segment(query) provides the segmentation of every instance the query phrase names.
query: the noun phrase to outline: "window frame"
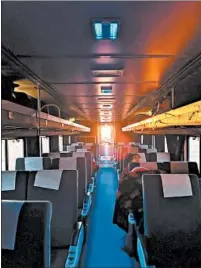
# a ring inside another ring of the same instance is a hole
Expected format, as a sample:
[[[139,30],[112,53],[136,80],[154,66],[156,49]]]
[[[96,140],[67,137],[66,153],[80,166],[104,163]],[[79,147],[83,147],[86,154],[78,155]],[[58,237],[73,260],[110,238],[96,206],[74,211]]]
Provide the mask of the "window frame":
[[[189,148],[189,139],[194,137],[198,137],[199,139],[199,166],[198,167],[201,174],[201,135],[195,136],[190,136],[190,134],[187,138],[187,145],[186,143],[187,149],[187,161],[189,162],[190,151]]]

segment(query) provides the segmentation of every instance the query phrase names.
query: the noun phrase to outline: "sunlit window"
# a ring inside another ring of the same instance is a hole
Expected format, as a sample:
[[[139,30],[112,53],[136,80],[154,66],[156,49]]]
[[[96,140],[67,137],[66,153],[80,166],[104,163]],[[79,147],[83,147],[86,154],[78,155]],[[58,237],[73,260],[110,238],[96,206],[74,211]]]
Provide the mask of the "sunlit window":
[[[152,135],[152,148],[155,148],[155,137],[156,136]]]
[[[17,140],[8,140],[8,170],[15,170],[16,159],[22,157],[24,157],[24,141],[23,139],[19,139]]]
[[[198,137],[189,137],[188,142],[188,161],[197,162],[199,168],[200,170],[200,138]]]
[[[42,149],[42,154],[45,153],[49,153],[50,151],[49,137],[43,136],[41,136],[40,139],[41,139]]]
[[[109,125],[102,125],[100,130],[101,140],[103,142],[111,142],[112,140],[112,127]]]
[[[6,141],[5,140],[1,140],[1,158],[2,156],[1,161],[1,169],[2,171],[6,170]]]
[[[165,137],[164,135],[164,140],[165,150],[166,154],[168,152],[167,139],[166,135]]]
[[[63,151],[63,136],[59,136],[59,151]]]

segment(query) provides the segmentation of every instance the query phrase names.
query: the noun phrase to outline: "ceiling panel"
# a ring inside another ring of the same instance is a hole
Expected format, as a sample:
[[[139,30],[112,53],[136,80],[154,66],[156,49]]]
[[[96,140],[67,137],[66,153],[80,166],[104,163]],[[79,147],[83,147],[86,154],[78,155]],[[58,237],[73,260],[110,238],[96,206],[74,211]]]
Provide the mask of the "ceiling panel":
[[[200,50],[201,38],[201,2],[128,2],[120,1],[86,2],[54,1],[35,2],[2,2],[2,42],[16,54],[19,60],[27,66],[43,80],[54,88],[66,102],[66,112],[72,103],[89,115],[92,120],[97,120],[97,113],[100,106],[97,101],[97,96],[101,95],[100,91],[101,85],[112,85],[112,96],[117,99],[114,105],[113,114],[124,115],[146,95],[160,87],[170,76],[176,72],[193,56]],[[102,18],[118,18],[120,22],[120,31],[118,41],[96,41],[93,36],[90,23],[92,18]],[[98,79],[93,77],[91,72],[93,68],[107,69],[116,68],[124,68],[123,76],[115,79],[107,78]],[[47,96],[46,101],[52,100]]]

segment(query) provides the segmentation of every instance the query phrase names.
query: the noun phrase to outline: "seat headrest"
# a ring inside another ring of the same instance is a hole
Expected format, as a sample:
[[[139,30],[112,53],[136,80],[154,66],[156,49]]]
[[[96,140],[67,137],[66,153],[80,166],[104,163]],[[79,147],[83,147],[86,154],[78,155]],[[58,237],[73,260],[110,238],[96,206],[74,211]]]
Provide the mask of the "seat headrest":
[[[15,249],[15,243],[17,230],[18,222],[19,215],[24,202],[22,201],[14,202],[6,200],[8,201],[5,201],[3,199],[2,204],[2,249],[13,250]]]
[[[38,171],[36,174],[34,184],[35,187],[45,188],[48,189],[59,190],[61,179],[63,171],[64,170],[44,170],[42,171]]]
[[[43,170],[43,158],[41,157],[25,157],[24,160],[25,166],[25,170],[30,171]]]
[[[145,145],[141,144],[140,143],[139,148],[144,149],[148,149],[148,145]]]
[[[2,174],[2,191],[10,191],[15,190],[16,184],[16,178],[17,172],[15,171],[3,171]]]
[[[84,148],[80,149],[75,150],[78,152],[87,152],[87,148]]]
[[[59,161],[59,169],[72,170],[76,170],[77,168],[77,158],[75,157],[62,157],[64,158],[60,158]]]
[[[178,197],[186,197],[191,196],[193,195],[192,190],[191,182],[189,176],[186,174],[161,174],[162,185],[163,189],[163,193],[165,198]]]
[[[143,167],[149,170],[157,170],[158,168],[158,166],[156,162],[141,162],[139,163],[141,168],[142,167]]]
[[[86,156],[86,152],[80,152],[76,151],[78,152],[73,152],[73,156],[76,157],[85,157]]]
[[[164,153],[160,152],[155,154],[157,154],[157,162],[170,162],[170,153]]]
[[[174,174],[176,173],[178,174],[182,173],[180,174],[188,174],[189,172],[188,162],[184,162],[174,161],[175,162],[170,162],[170,172]]]
[[[150,149],[152,148],[148,149],[145,151],[148,153],[156,153],[157,151],[157,149]]]

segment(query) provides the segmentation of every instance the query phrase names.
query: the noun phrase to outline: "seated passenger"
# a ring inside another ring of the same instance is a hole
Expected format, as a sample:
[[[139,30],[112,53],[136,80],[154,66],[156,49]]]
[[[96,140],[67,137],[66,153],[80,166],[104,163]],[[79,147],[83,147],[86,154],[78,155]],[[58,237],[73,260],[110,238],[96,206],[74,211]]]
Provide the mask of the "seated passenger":
[[[125,167],[121,173],[120,177],[120,181],[124,176],[124,175],[128,174],[128,166],[130,162],[134,162],[137,163],[141,162],[141,156],[139,154],[135,154],[129,153],[125,159],[124,161],[124,165]]]
[[[99,167],[96,162],[94,157],[93,156],[92,163],[92,175],[94,176],[97,171],[98,173]]]
[[[129,212],[133,213],[136,223],[139,227],[140,233],[144,234],[143,225],[143,209],[142,186],[142,175],[147,173],[148,174],[160,174],[166,172],[159,170],[149,170],[143,167],[137,167],[123,176],[120,182],[118,191],[117,196],[115,208],[113,220],[113,223],[118,225],[123,230],[128,233],[128,218]],[[136,245],[137,245],[137,241],[135,235],[132,238],[132,246],[130,250],[128,246],[123,248],[129,255],[134,257],[138,260]]]

